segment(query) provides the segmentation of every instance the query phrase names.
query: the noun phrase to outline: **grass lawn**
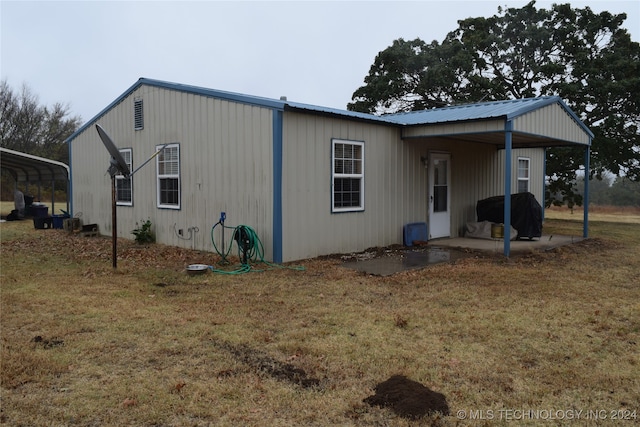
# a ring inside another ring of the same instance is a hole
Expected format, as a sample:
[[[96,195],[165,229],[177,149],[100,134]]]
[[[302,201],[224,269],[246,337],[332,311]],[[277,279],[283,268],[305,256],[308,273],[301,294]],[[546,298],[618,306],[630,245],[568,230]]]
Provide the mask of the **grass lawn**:
[[[343,267],[339,257],[308,260],[294,264],[305,269],[277,268],[236,275],[208,274],[188,277],[183,268],[189,263],[216,263],[214,254],[154,244],[142,246],[127,240],[118,241],[118,270],[111,268],[111,238],[83,237],[60,230],[35,230],[30,220],[0,223],[1,349],[0,424],[14,426],[313,426],[637,425],[640,419],[640,238],[640,214],[631,212],[618,222],[614,213],[590,223],[590,239],[550,251],[509,258],[488,254],[385,277],[369,276]],[[438,412],[412,418],[392,406],[370,406],[377,385],[398,374],[442,395],[449,409],[448,415]],[[553,211],[546,216],[545,233],[580,235],[582,215]]]

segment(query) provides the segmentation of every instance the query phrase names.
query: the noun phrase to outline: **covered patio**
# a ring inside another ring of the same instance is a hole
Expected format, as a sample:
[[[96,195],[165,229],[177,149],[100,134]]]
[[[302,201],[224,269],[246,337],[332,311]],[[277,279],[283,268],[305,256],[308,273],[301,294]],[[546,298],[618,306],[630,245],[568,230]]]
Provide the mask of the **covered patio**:
[[[512,150],[519,148],[544,148],[566,146],[579,146],[584,148],[584,172],[588,177],[590,170],[590,146],[594,135],[572,110],[557,96],[490,102],[457,106],[393,115],[393,120],[403,123],[402,140],[428,144],[431,141],[447,141],[453,144],[457,142],[494,145],[499,150],[505,150],[505,164],[503,188],[503,195],[512,194]],[[504,238],[500,243],[504,255],[508,257],[512,251],[524,249],[529,245],[525,241],[511,241],[511,197],[505,197],[504,206]],[[475,239],[464,239],[466,244],[493,248],[498,243],[493,241],[472,241]],[[437,240],[438,245],[452,246],[461,242],[460,238]],[[583,238],[588,237],[588,208],[585,208],[583,222]],[[589,207],[589,181],[585,180],[584,206]],[[529,243],[539,248],[546,238],[550,242],[554,239],[544,235],[540,240]]]

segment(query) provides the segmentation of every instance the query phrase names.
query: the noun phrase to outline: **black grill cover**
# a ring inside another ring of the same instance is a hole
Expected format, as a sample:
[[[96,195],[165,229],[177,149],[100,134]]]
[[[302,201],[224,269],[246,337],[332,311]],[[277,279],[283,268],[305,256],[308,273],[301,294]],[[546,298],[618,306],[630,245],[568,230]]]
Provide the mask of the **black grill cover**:
[[[542,207],[537,201],[532,193],[525,192],[511,195],[511,226],[518,232],[517,239],[528,238],[541,237],[542,233]],[[495,223],[504,223],[504,196],[496,196],[478,201],[476,208],[477,216],[478,221],[489,221]]]

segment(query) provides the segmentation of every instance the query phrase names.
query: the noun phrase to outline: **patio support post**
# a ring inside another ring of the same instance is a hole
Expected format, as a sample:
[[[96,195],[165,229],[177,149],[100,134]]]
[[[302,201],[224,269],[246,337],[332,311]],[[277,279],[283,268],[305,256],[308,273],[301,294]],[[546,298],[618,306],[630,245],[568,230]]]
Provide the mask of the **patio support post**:
[[[585,150],[584,162],[585,168],[584,184],[583,213],[583,237],[586,238],[588,237],[588,222],[589,200],[589,187],[590,165],[590,145],[588,145]]]
[[[512,165],[512,134],[513,124],[511,120],[507,120],[505,124],[505,160],[504,205],[504,254],[506,257],[510,257],[511,225],[511,187]]]
[[[544,149],[543,162],[542,185],[542,220],[544,223],[545,217],[545,208],[544,208],[546,204],[546,178],[547,162],[547,158],[548,150],[546,146]]]

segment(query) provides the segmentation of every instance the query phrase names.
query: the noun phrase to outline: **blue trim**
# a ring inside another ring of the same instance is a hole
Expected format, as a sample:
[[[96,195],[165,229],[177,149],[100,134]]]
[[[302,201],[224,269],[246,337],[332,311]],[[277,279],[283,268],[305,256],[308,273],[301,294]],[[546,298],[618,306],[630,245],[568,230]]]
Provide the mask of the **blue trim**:
[[[584,187],[583,214],[584,212],[583,223],[583,237],[586,238],[588,237],[588,222],[589,200],[589,186],[590,164],[590,147],[588,146],[585,151],[584,161],[585,165]]]
[[[590,138],[589,146],[591,143],[591,139],[595,136],[586,125],[580,119],[575,113],[574,111],[569,108],[559,96],[551,96],[549,97],[542,97],[540,103],[535,105],[528,106],[512,113],[507,115],[507,119],[512,119],[528,113],[551,104],[558,103],[565,111],[576,123]]]
[[[283,110],[273,109],[273,116],[273,214],[273,228],[272,232],[273,236],[273,261],[276,263],[282,263],[283,257],[283,216],[282,185],[283,163]]]
[[[511,196],[512,156],[512,132],[513,124],[511,120],[507,120],[505,124],[505,177],[504,216],[504,255],[509,258],[510,252],[511,228]]]

